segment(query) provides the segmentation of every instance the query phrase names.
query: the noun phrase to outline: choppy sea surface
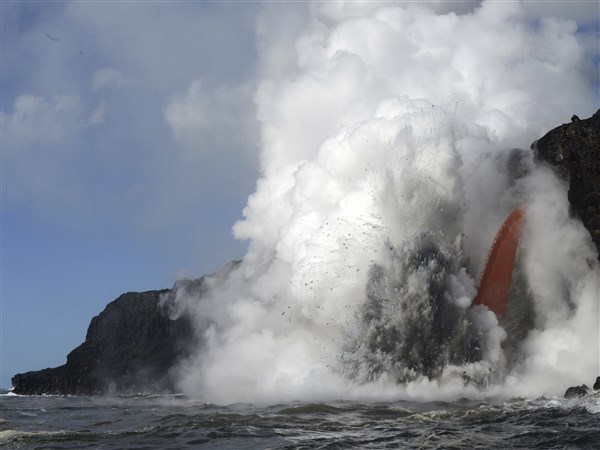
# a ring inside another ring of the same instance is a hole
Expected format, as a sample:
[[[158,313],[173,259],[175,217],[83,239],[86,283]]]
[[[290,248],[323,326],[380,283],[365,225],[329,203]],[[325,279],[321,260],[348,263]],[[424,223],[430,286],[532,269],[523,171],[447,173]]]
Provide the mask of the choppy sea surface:
[[[19,396],[1,395],[0,445],[5,448],[27,448],[54,449],[71,448],[140,449],[145,448],[280,449],[403,448],[428,449],[515,448],[600,448],[600,395],[572,399],[546,398],[480,402],[468,400],[421,403],[407,401],[368,403],[342,401],[323,403],[295,403],[266,406],[239,404],[223,406],[198,402],[181,396],[84,397],[74,396]]]

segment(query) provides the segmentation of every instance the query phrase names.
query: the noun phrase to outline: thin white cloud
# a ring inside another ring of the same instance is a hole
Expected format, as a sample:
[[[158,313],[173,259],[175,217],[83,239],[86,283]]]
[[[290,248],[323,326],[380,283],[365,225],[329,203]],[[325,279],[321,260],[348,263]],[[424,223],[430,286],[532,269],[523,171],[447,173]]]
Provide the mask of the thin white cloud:
[[[70,2],[65,9],[65,18],[86,29],[94,35],[93,50],[109,56],[109,67],[124,73],[131,82],[139,83],[162,94],[170,95],[200,76],[204,79],[244,81],[251,73],[252,64],[243,64],[252,54],[253,39],[247,37],[252,31],[251,15],[258,5],[249,4],[241,5],[227,4],[216,6],[208,4],[180,3],[176,6],[160,2],[142,4],[126,2],[104,4],[100,2]]]
[[[597,23],[600,17],[600,2],[592,0],[571,0],[567,1],[545,0],[523,0],[523,4],[526,11],[534,18],[549,17],[574,20],[580,25],[587,25]]]
[[[98,125],[104,123],[105,117],[107,110],[106,106],[102,103],[96,108],[92,111],[89,117],[88,121],[90,125]]]
[[[164,116],[175,136],[186,148],[200,153],[226,150],[241,155],[247,155],[255,152],[258,132],[252,97],[253,92],[249,84],[234,86],[221,86],[211,89],[205,88],[199,80],[192,82],[186,93],[174,95],[164,109]]]
[[[50,98],[46,98],[30,94],[23,94],[18,96],[14,103],[13,111],[8,113],[2,112],[2,120],[5,134],[4,149],[9,153],[20,148],[43,144],[48,144],[59,141],[64,138],[67,134],[76,132],[77,128],[83,123],[81,115],[82,111],[80,97],[72,95],[57,95]]]
[[[213,103],[209,97],[210,93],[202,89],[200,81],[195,81],[191,85],[186,94],[176,96],[166,107],[164,112],[165,118],[171,127],[177,139],[188,141],[194,141],[194,134],[203,132],[210,128],[210,115],[213,114],[212,103]]]
[[[93,76],[93,80],[92,85],[94,90],[97,90],[109,88],[116,89],[121,88],[127,85],[129,81],[121,72],[115,69],[111,68],[103,68],[96,71]]]
[[[192,240],[191,232],[179,233],[172,229],[187,227],[171,219],[184,211],[190,221],[200,221],[201,212],[189,208],[189,201],[207,198],[209,190],[202,184],[217,177],[216,167],[235,167],[235,180],[222,190],[229,196],[238,195],[237,203],[242,204],[251,188],[256,168],[254,157],[256,135],[251,87],[248,82],[253,70],[253,30],[252,15],[257,5],[240,7],[182,3],[177,5],[104,4],[100,2],[71,2],[48,5],[47,13],[31,19],[19,4],[11,4],[14,17],[22,17],[23,29],[14,28],[10,47],[3,44],[6,55],[4,80],[8,81],[4,99],[18,100],[18,107],[2,111],[5,126],[5,148],[28,147],[40,142],[57,159],[42,166],[28,164],[29,158],[24,152],[13,164],[45,172],[37,181],[48,186],[32,191],[26,183],[15,183],[7,199],[14,195],[23,206],[56,211],[56,215],[75,221],[80,214],[61,202],[61,196],[47,195],[77,178],[77,195],[93,204],[98,215],[123,217],[134,230],[141,224],[155,223],[154,232],[169,235],[161,239]],[[144,188],[128,206],[114,200],[136,186]],[[55,99],[57,93],[78,100],[78,106],[65,109],[64,99]],[[201,99],[192,86],[194,79],[203,79],[203,94],[208,100]],[[44,36],[46,30],[60,30],[60,41],[53,41]],[[234,220],[231,213],[220,233],[230,240],[229,227]],[[196,122],[199,108],[208,113],[205,122]],[[189,155],[210,155],[208,160]],[[163,113],[170,110],[168,123]]]

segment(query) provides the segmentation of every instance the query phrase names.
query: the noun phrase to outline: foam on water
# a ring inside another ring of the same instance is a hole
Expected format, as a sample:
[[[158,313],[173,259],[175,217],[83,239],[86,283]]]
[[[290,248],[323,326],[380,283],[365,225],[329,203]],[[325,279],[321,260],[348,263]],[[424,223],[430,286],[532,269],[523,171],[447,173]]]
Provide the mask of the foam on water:
[[[260,406],[239,403],[226,406],[219,406],[179,396],[129,396],[109,397],[69,396],[63,397],[24,396],[3,398],[3,430],[0,434],[0,445],[9,448],[34,448],[51,446],[57,448],[80,448],[90,446],[112,449],[141,447],[148,448],[183,447],[237,448],[250,446],[265,448],[313,447],[318,446],[420,448],[528,448],[596,448],[600,431],[597,418],[597,396],[572,399],[545,398],[479,401],[472,400],[417,402],[400,401],[368,402],[339,401],[324,403],[293,402],[283,405]],[[35,419],[22,415],[22,411],[36,413]]]

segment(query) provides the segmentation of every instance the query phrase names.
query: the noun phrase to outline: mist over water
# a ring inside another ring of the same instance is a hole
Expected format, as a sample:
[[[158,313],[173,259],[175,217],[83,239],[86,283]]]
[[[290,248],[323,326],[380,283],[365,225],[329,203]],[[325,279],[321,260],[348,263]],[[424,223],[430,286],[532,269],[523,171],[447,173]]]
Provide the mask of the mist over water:
[[[266,5],[258,21],[259,69],[255,102],[261,129],[261,175],[244,211],[244,219],[234,226],[234,237],[250,241],[243,261],[209,280],[210,290],[198,296],[182,288],[177,292],[176,307],[196,317],[199,348],[179,369],[182,392],[216,403],[343,399],[412,399],[421,400],[559,394],[568,386],[592,381],[600,373],[598,333],[600,278],[596,251],[585,228],[568,214],[567,185],[525,151],[533,141],[574,114],[587,118],[597,106],[589,64],[597,52],[572,20],[534,16],[520,3],[486,2],[472,11],[465,7],[449,13],[447,5],[330,3]],[[510,300],[519,333],[510,336],[485,307],[469,308],[476,291],[477,280],[494,235],[507,214],[519,204],[526,204],[526,223],[518,259],[516,282]]]

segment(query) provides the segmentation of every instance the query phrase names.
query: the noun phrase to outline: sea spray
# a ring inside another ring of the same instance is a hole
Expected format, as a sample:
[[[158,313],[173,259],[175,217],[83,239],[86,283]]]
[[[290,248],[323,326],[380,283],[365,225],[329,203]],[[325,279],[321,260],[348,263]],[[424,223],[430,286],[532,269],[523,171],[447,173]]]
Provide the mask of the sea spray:
[[[558,19],[531,20],[521,3],[485,2],[473,12],[438,14],[426,7],[411,5],[293,5],[303,12],[293,18],[276,14],[281,5],[267,5],[259,21],[261,77],[256,94],[257,114],[261,124],[261,177],[233,234],[250,242],[241,264],[210,283],[210,290],[201,297],[183,289],[176,295],[176,308],[194,315],[201,343],[194,356],[180,366],[180,389],[213,402],[267,402],[336,398],[451,398],[471,396],[555,393],[580,379],[591,379],[597,364],[597,284],[598,271],[589,237],[578,222],[568,217],[566,190],[554,175],[524,157],[525,173],[516,177],[511,163],[516,147],[526,147],[543,132],[562,121],[563,110],[586,115],[594,110],[593,81],[586,76],[587,48],[572,22]],[[528,205],[521,254],[521,291],[532,297],[533,324],[513,345],[508,361],[501,344],[508,337],[492,313],[481,307],[469,309],[476,280],[496,230],[511,209],[525,201]],[[281,20],[290,22],[283,40],[281,24],[268,25]],[[572,354],[579,351],[591,358],[583,362]]]

